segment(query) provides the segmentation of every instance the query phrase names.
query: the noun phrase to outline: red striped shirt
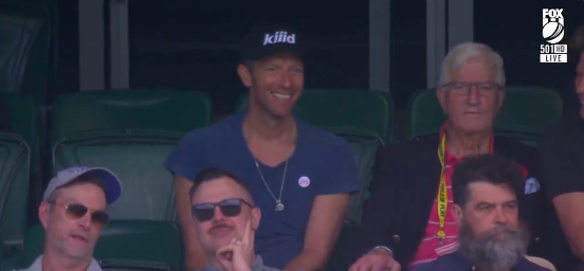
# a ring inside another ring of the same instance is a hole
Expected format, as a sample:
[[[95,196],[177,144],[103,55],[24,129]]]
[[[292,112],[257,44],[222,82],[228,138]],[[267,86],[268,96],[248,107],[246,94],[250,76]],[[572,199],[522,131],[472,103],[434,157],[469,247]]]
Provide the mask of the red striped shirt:
[[[437,234],[440,229],[439,223],[437,195],[434,200],[428,223],[426,227],[424,238],[420,244],[416,253],[408,268],[410,269],[417,265],[435,260],[440,256],[456,250],[458,246],[457,244],[458,228],[450,208],[454,202],[452,202],[453,196],[451,187],[452,183],[451,178],[455,165],[465,158],[454,157],[446,148],[445,153],[445,163],[444,174],[447,187],[448,209],[445,219],[444,231],[447,236],[441,241],[437,238]],[[518,164],[524,179],[529,176],[528,170],[520,164]],[[490,143],[491,154],[494,148],[494,136],[491,136]],[[442,127],[440,137],[444,133]],[[436,181],[439,182],[438,178]]]
[[[435,198],[423,239],[418,248],[417,252],[409,266],[411,268],[419,264],[432,261],[438,258],[437,249],[444,248],[446,253],[456,249],[456,244],[458,232],[456,223],[454,217],[450,211],[453,197],[451,186],[451,178],[453,171],[455,165],[463,159],[452,156],[446,149],[445,154],[445,165],[444,174],[447,186],[448,208],[445,219],[444,231],[446,235],[441,245],[439,240],[436,236],[440,229],[439,224],[438,208],[437,199]]]

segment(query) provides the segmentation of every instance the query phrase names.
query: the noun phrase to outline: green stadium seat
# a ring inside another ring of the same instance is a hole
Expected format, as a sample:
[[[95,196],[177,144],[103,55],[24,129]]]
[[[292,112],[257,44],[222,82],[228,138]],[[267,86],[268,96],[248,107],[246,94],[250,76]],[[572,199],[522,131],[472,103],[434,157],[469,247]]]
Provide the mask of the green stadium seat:
[[[515,138],[529,145],[536,145],[539,139],[546,127],[562,118],[563,110],[563,104],[559,95],[553,90],[541,87],[514,86],[506,88],[506,96],[504,104],[495,122],[495,130],[496,134]],[[437,100],[435,90],[431,89],[415,93],[408,102],[409,120],[408,138],[413,139],[438,133],[441,126],[445,120],[445,115]]]
[[[361,189],[358,193],[354,194],[351,198],[347,215],[347,222],[352,225],[360,224],[362,212],[362,205],[364,201],[368,196],[368,188],[371,177],[371,171],[374,165],[378,148],[383,145],[383,141],[374,135],[364,133],[360,134],[356,132],[336,131],[332,130],[338,135],[344,138],[351,146],[354,152],[354,157],[359,171],[358,176]]]
[[[329,89],[325,90],[313,89],[305,90],[294,109],[294,114],[304,120],[316,126],[329,129],[340,129],[366,131],[375,134],[386,142],[391,142],[392,136],[393,101],[390,95],[386,92],[366,90],[345,90]],[[247,109],[249,102],[249,94],[240,95],[235,107],[237,112]]]
[[[34,190],[39,189],[38,185],[41,181],[40,155],[41,147],[41,126],[38,105],[35,101],[33,95],[29,94],[15,93],[0,93],[0,106],[1,114],[7,123],[5,123],[6,132],[14,133],[23,136],[30,146],[32,154],[31,159],[31,179]],[[31,202],[37,203],[35,196],[39,195],[38,191],[33,191]]]
[[[117,174],[124,186],[122,197],[108,208],[111,218],[118,219],[176,220],[174,193],[174,183],[171,175],[162,165],[167,156],[174,148],[179,139],[188,131],[209,125],[211,117],[211,101],[205,93],[190,91],[146,90],[126,90],[82,93],[63,96],[55,102],[52,121],[53,125],[51,133],[54,172],[69,167],[78,165],[107,167]]]
[[[16,173],[9,177],[13,179],[11,184],[6,183],[6,176],[1,180],[2,186],[10,185],[10,196],[4,201],[5,196],[1,196],[0,202],[4,202],[4,212],[0,212],[0,231],[5,236],[2,248],[5,268],[16,267],[12,264],[18,262],[22,241],[26,228],[30,222],[31,210],[35,209],[38,197],[42,193],[40,184],[41,180],[40,154],[39,131],[40,127],[36,104],[32,95],[28,94],[2,92],[0,96],[0,116],[4,130],[7,134],[9,141],[1,140],[0,146],[8,145],[2,149],[8,152],[7,157],[4,153],[0,159],[8,163],[2,163],[9,172],[12,167]],[[4,188],[0,188],[0,193],[5,192]]]
[[[160,270],[183,271],[183,249],[180,230],[175,222],[143,220],[112,220],[102,231],[94,251],[94,257],[100,264],[104,270]],[[29,267],[37,257],[43,253],[45,240],[44,229],[41,225],[36,225],[28,230],[25,237],[24,248],[23,267]]]
[[[6,116],[7,118],[6,128],[8,132],[15,133],[23,136],[30,145],[33,146],[37,145],[39,141],[39,125],[37,105],[32,95],[28,94],[4,93],[0,93],[0,110],[2,110],[2,115]]]
[[[47,96],[48,91],[51,35],[51,13],[49,8],[41,3],[29,4],[19,1],[1,1],[0,6],[0,51],[4,60],[0,63],[0,92],[32,94],[37,102],[43,101]]]
[[[20,249],[27,225],[28,192],[31,157],[31,149],[27,142],[22,136],[9,133],[0,133],[0,228],[2,234],[3,240],[2,254],[6,257],[10,257],[18,253]]]

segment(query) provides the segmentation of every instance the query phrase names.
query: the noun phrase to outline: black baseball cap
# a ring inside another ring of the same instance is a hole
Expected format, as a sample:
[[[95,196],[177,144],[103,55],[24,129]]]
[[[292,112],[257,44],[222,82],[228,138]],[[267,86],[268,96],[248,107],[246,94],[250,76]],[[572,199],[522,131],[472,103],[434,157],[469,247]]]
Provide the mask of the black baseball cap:
[[[306,42],[302,34],[292,27],[287,25],[279,24],[263,24],[254,26],[244,39],[241,44],[240,59],[242,62],[259,60],[277,53],[290,53],[302,59],[305,53]]]

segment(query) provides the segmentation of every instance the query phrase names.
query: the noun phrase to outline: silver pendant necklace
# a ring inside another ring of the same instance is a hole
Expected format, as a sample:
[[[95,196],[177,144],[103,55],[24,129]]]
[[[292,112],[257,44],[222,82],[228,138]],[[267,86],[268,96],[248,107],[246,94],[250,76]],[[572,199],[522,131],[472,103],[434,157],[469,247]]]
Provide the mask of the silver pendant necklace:
[[[280,190],[279,196],[277,199],[269,187],[264,177],[259,165],[258,161],[254,157],[255,164],[259,174],[265,186],[268,191],[272,196],[274,199],[276,203],[275,210],[276,212],[280,212],[284,210],[285,205],[281,202],[284,185],[287,171],[288,163],[289,158],[286,161],[283,175]]]

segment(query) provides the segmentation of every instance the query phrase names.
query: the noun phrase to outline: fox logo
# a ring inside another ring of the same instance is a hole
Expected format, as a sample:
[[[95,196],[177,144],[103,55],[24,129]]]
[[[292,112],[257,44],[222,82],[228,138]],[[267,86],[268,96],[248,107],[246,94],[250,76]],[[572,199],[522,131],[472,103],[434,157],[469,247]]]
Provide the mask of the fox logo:
[[[265,34],[264,39],[263,46],[271,44],[282,43],[295,44],[295,34],[289,34],[285,31],[278,31],[273,34]]]

